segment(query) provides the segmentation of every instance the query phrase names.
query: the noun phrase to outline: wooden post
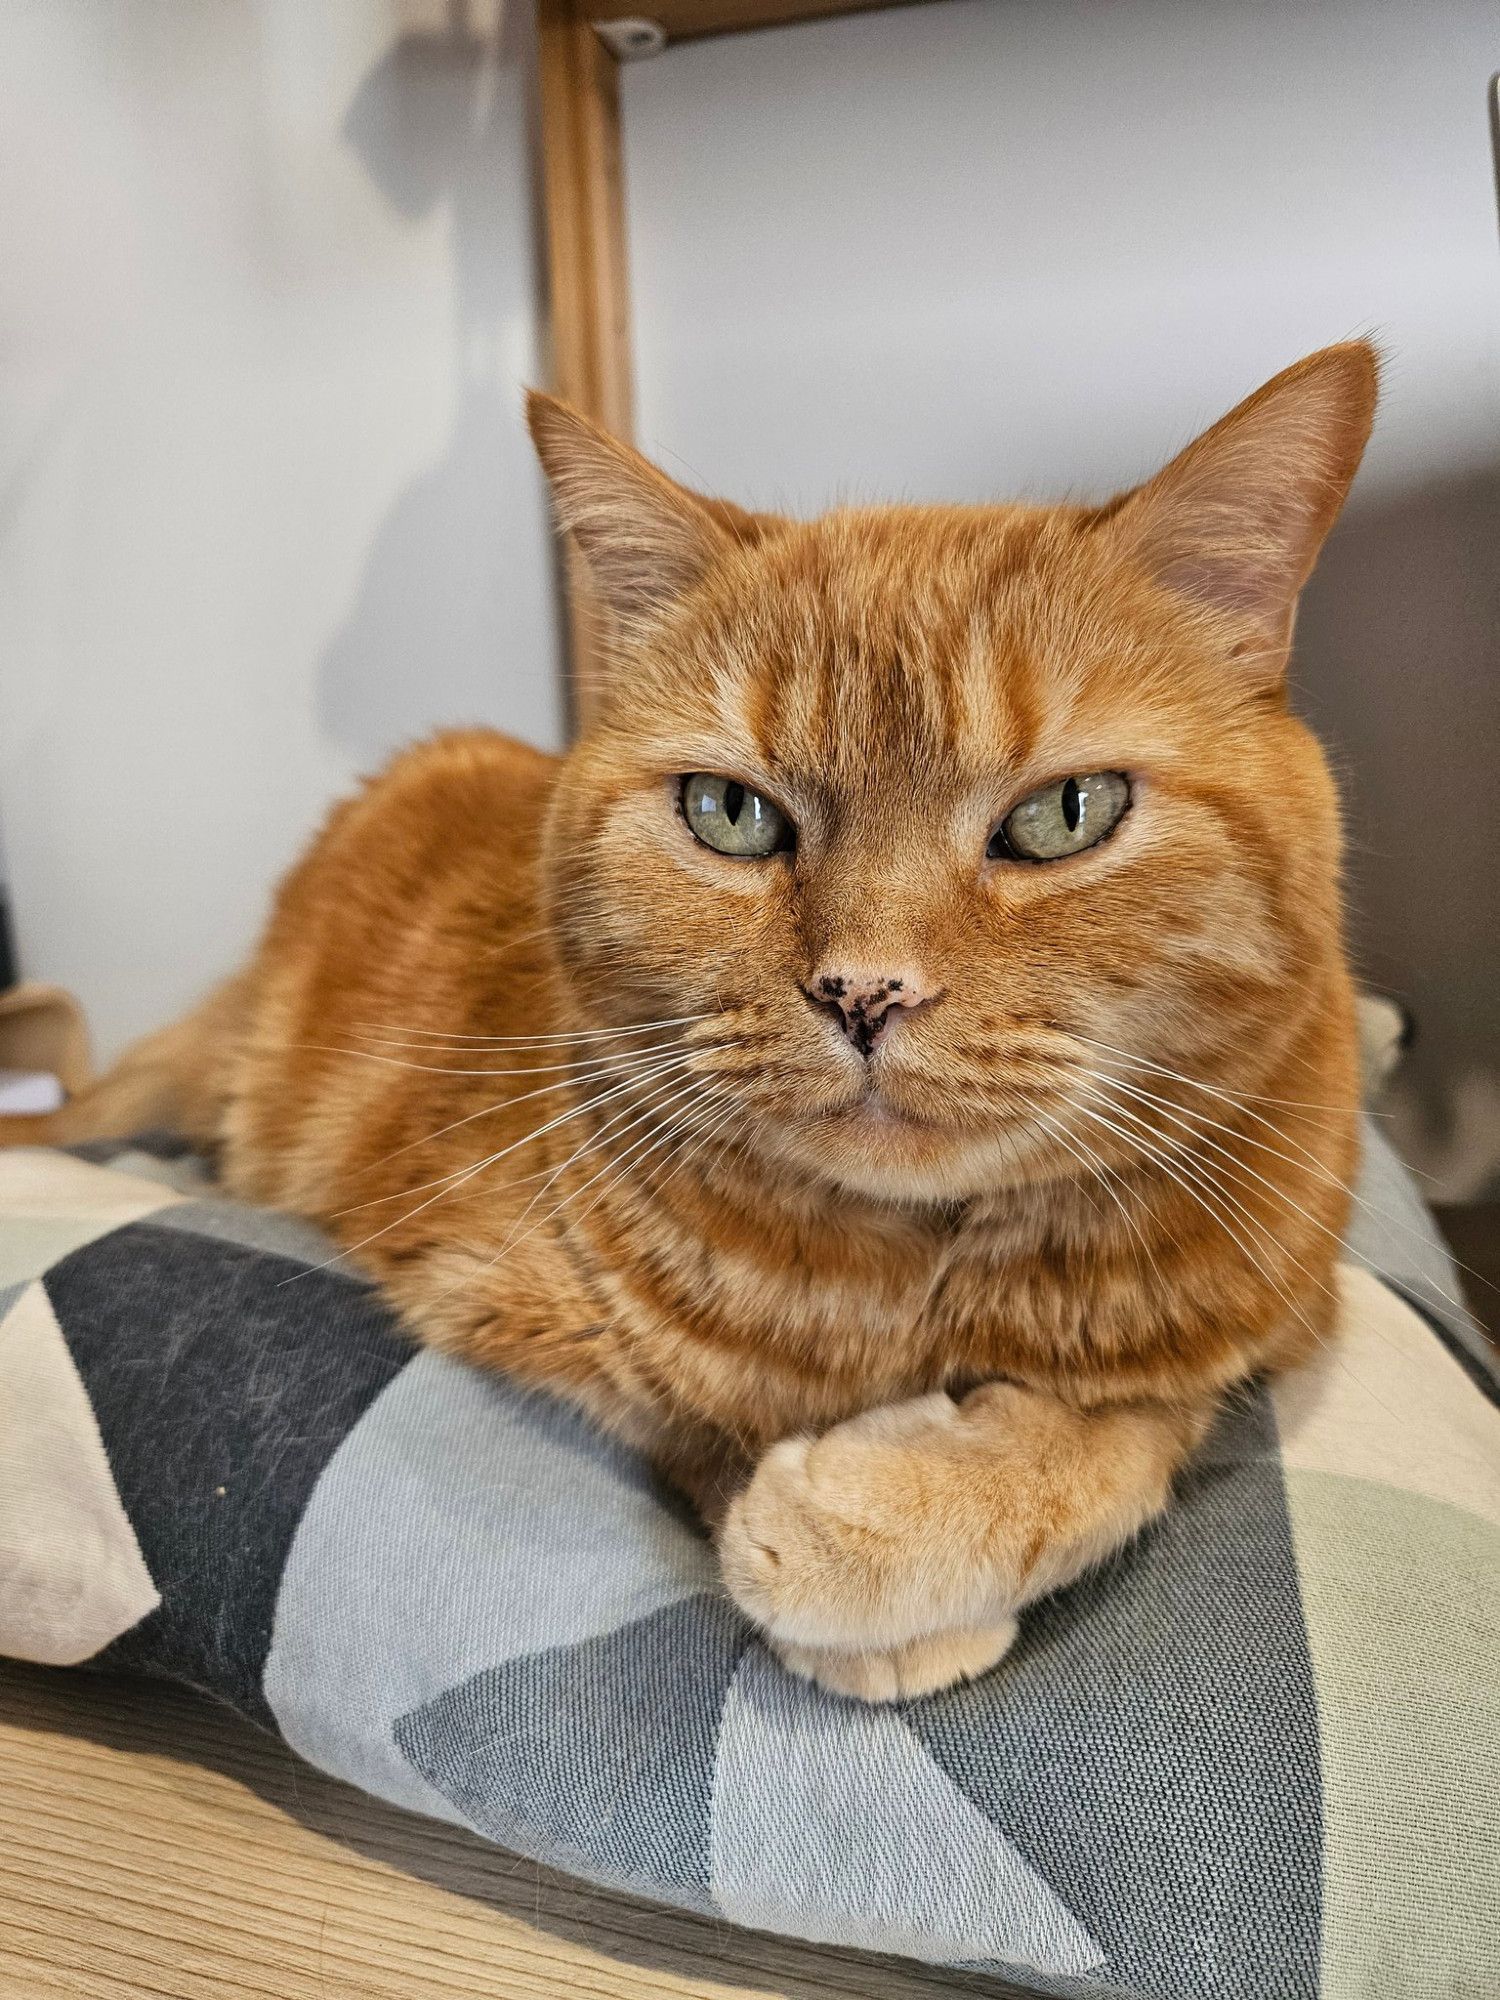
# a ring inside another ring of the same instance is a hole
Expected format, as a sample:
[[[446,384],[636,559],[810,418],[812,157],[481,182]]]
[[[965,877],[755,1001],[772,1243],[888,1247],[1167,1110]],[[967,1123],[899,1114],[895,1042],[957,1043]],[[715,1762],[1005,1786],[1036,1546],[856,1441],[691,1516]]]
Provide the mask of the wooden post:
[[[541,144],[548,255],[548,320],[552,384],[558,393],[615,434],[628,439],[632,434],[633,396],[623,193],[618,67],[581,10],[588,0],[538,0],[538,55],[541,104]],[[586,720],[601,650],[601,611],[590,603],[575,560],[568,561],[568,616],[574,721]]]
[[[644,15],[668,42],[902,4],[904,0],[537,0],[540,140],[547,243],[548,317],[552,385],[559,394],[623,439],[632,436],[633,390],[617,59],[590,24]],[[567,590],[573,720],[586,721],[602,656],[607,614],[591,602],[575,561],[569,560]]]

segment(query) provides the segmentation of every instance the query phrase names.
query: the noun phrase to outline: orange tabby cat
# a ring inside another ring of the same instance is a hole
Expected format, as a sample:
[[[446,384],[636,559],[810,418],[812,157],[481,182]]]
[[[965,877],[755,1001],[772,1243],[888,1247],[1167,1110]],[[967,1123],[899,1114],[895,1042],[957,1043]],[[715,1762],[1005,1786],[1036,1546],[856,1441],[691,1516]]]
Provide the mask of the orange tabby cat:
[[[49,1129],[62,1138],[172,1121],[214,1149],[233,1192],[315,1218],[381,1282],[419,1338],[569,1397],[653,1454],[716,1524],[727,1588],[795,1670],[873,1700],[935,1688],[993,1665],[1013,1639],[1017,1609],[1119,1546],[1156,1513],[1227,1388],[1297,1361],[1331,1328],[1333,1263],[1356,1149],[1353,1007],[1341,933],[1339,813],[1324,759],[1283,692],[1295,602],[1362,455],[1376,396],[1370,348],[1335,346],[1280,375],[1142,487],[1105,506],[850,509],[805,524],[700,500],[555,400],[532,398],[531,424],[562,515],[617,623],[616,657],[587,733],[561,761],[479,731],[414,748],[336,813],[288,882],[251,966],[185,1024],[149,1041]]]

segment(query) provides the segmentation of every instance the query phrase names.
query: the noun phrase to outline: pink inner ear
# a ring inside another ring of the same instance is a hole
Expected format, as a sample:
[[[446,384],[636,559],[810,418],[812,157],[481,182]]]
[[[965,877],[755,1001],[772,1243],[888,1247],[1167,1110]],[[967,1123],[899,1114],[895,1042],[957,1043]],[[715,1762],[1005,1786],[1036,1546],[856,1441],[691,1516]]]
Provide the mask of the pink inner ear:
[[[1165,588],[1241,624],[1247,637],[1234,650],[1248,656],[1258,645],[1271,678],[1279,674],[1298,595],[1344,499],[1368,435],[1376,391],[1372,352],[1358,344],[1316,354],[1282,374],[1188,447],[1154,479],[1128,496],[1112,519],[1124,552]]]
[[[678,484],[635,451],[556,399],[533,394],[527,406],[534,439],[552,488],[559,520],[575,539],[602,598],[624,623],[646,619],[694,586],[737,531],[733,519],[751,520],[738,509],[710,502]]]
[[[1156,579],[1166,588],[1259,627],[1278,626],[1289,615],[1298,580],[1284,553],[1269,545],[1259,556],[1245,549],[1198,547],[1152,565]]]

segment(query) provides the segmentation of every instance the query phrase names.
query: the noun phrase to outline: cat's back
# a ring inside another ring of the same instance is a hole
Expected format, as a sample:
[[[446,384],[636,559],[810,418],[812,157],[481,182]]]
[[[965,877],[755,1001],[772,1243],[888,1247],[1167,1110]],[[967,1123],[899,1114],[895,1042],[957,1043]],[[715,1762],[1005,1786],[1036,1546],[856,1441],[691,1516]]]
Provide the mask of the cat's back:
[[[270,921],[248,974],[245,1028],[226,1128],[225,1174],[240,1193],[298,1208],[334,1153],[345,1152],[352,1128],[372,1129],[382,1100],[420,1095],[424,1071],[410,1063],[413,1037],[449,1037],[492,1026],[498,1005],[512,1034],[543,1026],[551,1004],[547,965],[530,946],[538,931],[537,866],[557,759],[497,732],[477,729],[444,733],[407,749],[335,809],[277,893]]]
[[[438,862],[442,877],[491,864],[494,857],[511,855],[523,867],[534,854],[559,759],[494,730],[468,729],[443,732],[405,749],[333,809],[302,862],[287,877],[278,895],[273,928],[285,918],[294,921],[306,893],[320,894],[332,877],[347,878],[347,886],[368,897],[434,882]]]
[[[406,749],[333,808],[307,850],[278,888],[262,955],[294,954],[306,946],[322,952],[362,940],[366,923],[454,899],[471,880],[491,885],[503,896],[508,888],[528,888],[558,759],[495,731],[474,729],[442,733]]]

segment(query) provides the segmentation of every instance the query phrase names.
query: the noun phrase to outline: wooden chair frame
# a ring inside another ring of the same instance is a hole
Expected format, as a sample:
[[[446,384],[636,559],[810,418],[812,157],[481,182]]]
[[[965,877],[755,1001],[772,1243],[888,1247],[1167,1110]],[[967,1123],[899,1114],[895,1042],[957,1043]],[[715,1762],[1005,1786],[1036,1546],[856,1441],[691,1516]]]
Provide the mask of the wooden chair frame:
[[[906,0],[638,0],[635,10],[624,0],[537,0],[541,130],[551,382],[558,393],[623,439],[633,434],[633,375],[618,69],[622,55],[649,54],[678,41],[910,3]],[[597,647],[594,622],[575,575],[569,587],[569,631],[575,716],[586,707],[590,665]]]

